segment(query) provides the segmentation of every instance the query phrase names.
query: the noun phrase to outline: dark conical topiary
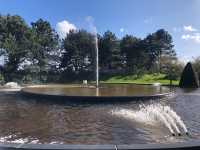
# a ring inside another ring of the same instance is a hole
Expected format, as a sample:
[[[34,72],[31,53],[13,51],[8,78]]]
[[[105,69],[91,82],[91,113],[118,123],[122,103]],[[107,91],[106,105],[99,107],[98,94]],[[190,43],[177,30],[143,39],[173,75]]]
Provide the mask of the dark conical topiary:
[[[199,81],[196,73],[193,68],[191,63],[189,61],[185,67],[182,73],[179,85],[181,88],[198,88],[199,86]]]

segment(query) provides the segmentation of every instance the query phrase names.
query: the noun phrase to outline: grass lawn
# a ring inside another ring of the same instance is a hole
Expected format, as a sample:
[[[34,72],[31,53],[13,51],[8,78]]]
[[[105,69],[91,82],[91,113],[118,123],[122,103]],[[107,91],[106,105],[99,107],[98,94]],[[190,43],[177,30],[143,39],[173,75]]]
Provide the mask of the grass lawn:
[[[138,77],[135,75],[119,76],[114,76],[107,79],[103,81],[100,82],[103,83],[128,83],[145,84],[149,84],[158,83],[158,82],[162,84],[163,85],[168,85],[170,84],[170,80],[166,79],[165,80],[165,75],[163,74],[146,74],[144,75],[143,75],[139,77]],[[173,85],[177,85],[179,84],[179,80],[173,80],[172,83]]]

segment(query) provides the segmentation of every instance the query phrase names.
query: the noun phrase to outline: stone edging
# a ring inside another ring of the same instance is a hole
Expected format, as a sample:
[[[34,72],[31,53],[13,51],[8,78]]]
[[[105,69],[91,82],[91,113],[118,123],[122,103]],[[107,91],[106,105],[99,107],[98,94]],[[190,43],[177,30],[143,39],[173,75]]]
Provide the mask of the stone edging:
[[[73,96],[61,95],[57,95],[43,94],[26,91],[25,89],[26,88],[22,89],[20,93],[24,96],[30,97],[37,98],[45,100],[54,100],[66,102],[66,101],[73,102],[107,102],[123,102],[139,100],[144,100],[155,99],[164,98],[172,94],[173,92],[164,93],[160,94],[151,95],[139,96]]]
[[[198,141],[192,141],[194,142],[183,143],[165,144],[140,144],[122,145],[76,145],[58,144],[26,144],[8,143],[0,143],[0,149],[7,149],[11,150],[15,149],[34,150],[34,149],[37,150],[41,149],[44,150],[54,150],[52,149],[59,150],[100,150],[160,150],[168,150],[173,149],[173,150],[177,149],[192,150],[200,149],[200,142]]]

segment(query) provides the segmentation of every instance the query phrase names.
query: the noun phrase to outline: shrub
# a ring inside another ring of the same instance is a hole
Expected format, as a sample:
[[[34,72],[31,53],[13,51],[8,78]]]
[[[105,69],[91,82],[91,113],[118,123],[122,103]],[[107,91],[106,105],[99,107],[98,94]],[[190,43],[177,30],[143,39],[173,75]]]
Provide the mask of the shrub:
[[[198,88],[199,86],[199,81],[196,73],[193,68],[191,63],[189,61],[185,67],[182,73],[181,78],[179,85],[181,88]]]

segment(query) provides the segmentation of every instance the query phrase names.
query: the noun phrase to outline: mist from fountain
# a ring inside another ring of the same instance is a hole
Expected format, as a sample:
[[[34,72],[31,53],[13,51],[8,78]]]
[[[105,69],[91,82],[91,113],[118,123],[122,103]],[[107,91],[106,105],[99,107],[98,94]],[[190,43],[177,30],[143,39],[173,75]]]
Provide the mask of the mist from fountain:
[[[187,127],[186,126],[182,120],[180,116],[178,116],[176,112],[172,110],[169,106],[165,106],[164,109],[172,118],[173,116],[173,118],[178,125],[180,125],[180,127],[185,131],[183,132],[188,133]]]
[[[94,36],[95,51],[96,53],[96,61],[95,59],[96,63],[96,87],[98,91],[99,85],[99,53],[98,42],[97,29],[95,25],[94,26],[94,21],[93,17],[89,16],[87,17],[86,18],[87,23],[88,21],[89,28]]]
[[[98,41],[97,32],[95,35],[95,42],[96,56],[96,88],[99,88],[99,52],[98,45]]]
[[[175,135],[176,133],[179,135],[181,135],[181,131],[182,131],[186,134],[188,134],[188,131],[185,124],[184,123],[181,119],[180,116],[178,116],[176,112],[175,112],[168,106],[164,106],[160,104],[154,104],[146,105],[142,104],[138,107],[140,107],[140,109],[135,111],[133,110],[121,108],[123,109],[120,109],[112,110],[112,114],[117,116],[122,117],[133,120],[140,123],[148,125],[154,126],[158,123],[166,127],[172,135]]]

